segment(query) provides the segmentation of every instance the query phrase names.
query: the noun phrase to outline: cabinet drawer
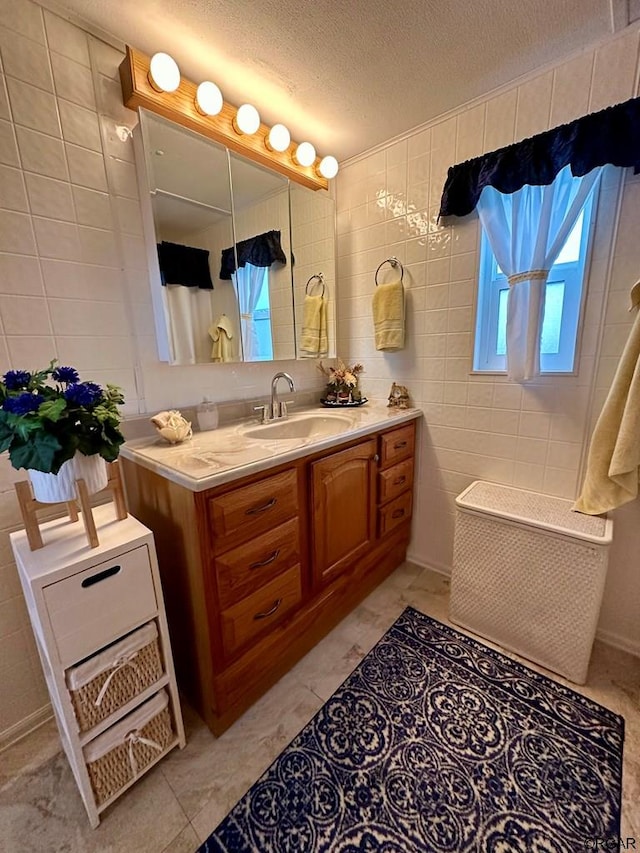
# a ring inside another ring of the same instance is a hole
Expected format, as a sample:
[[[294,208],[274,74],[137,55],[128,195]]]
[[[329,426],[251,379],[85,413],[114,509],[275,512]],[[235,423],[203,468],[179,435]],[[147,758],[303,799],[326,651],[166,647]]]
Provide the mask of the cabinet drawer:
[[[279,622],[286,614],[297,606],[301,599],[301,581],[300,566],[296,565],[276,578],[254,593],[221,613],[223,642],[226,654],[231,655],[267,628]]]
[[[236,489],[218,497],[214,497],[209,500],[209,516],[216,541],[215,545],[218,552],[234,543],[227,541],[233,537],[237,540],[236,544],[248,540],[261,532],[269,530],[288,519],[297,515],[297,476],[295,468]]]
[[[148,549],[144,546],[120,555],[111,562],[102,563],[44,588],[43,594],[62,664],[66,666],[81,660],[156,614],[157,606]]]
[[[215,569],[220,609],[225,609],[274,578],[284,570],[300,561],[298,522],[297,518],[293,518],[270,531],[217,557],[215,561]]]
[[[379,481],[378,500],[381,505],[396,497],[403,492],[412,488],[413,482],[413,459],[408,459],[379,473],[378,477]]]
[[[402,460],[413,456],[415,443],[415,423],[410,424],[382,435],[380,447],[380,464],[381,470],[389,467]]]
[[[411,517],[412,507],[412,493],[409,491],[404,493],[394,500],[379,509],[379,535],[383,536]]]

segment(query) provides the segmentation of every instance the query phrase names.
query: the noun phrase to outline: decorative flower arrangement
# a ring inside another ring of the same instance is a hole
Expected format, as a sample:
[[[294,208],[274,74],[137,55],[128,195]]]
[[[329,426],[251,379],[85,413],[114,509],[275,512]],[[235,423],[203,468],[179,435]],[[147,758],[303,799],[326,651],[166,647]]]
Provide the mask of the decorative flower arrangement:
[[[328,377],[324,398],[326,402],[335,402],[339,403],[360,402],[362,398],[361,392],[358,387],[360,374],[365,371],[362,364],[357,363],[352,366],[346,366],[342,360],[338,359],[338,367],[325,367],[321,361],[318,366],[322,373]]]
[[[116,459],[124,437],[119,429],[121,417],[117,407],[123,404],[124,400],[121,388],[107,383],[106,388],[92,382],[81,382],[78,372],[72,367],[57,367],[54,359],[47,368],[33,373],[22,370],[12,370],[5,373],[0,384],[0,452],[8,450],[12,466],[17,469],[30,469],[46,473],[57,474],[62,464],[79,452],[86,456],[99,455],[109,463]]]

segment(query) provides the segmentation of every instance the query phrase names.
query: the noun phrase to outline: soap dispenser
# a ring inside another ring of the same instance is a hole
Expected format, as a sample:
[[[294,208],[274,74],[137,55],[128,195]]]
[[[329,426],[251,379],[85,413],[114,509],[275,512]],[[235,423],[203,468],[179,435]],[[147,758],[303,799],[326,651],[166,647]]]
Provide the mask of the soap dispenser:
[[[213,430],[217,428],[218,424],[218,410],[216,404],[208,399],[207,397],[203,397],[203,401],[197,408],[197,419],[200,432],[201,431]]]

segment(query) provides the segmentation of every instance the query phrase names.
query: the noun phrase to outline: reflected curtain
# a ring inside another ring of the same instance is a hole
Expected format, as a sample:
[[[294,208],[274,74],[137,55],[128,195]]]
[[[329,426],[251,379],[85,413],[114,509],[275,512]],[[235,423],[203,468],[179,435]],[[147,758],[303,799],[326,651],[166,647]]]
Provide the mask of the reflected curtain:
[[[508,280],[506,351],[508,377],[514,381],[528,380],[540,375],[540,343],[544,312],[545,294],[548,275],[583,207],[600,178],[602,168],[596,168],[583,177],[572,177],[570,167],[564,167],[550,185],[536,186],[526,185],[512,194],[504,194],[490,186],[485,186],[481,193],[477,206],[481,222],[498,263]]]
[[[165,290],[168,312],[170,337],[174,360],[182,364],[192,364],[211,361],[211,346],[208,330],[214,318],[213,291],[178,285],[166,285]]]
[[[277,230],[272,230],[251,238],[240,241],[233,247],[222,250],[221,259],[220,279],[229,281],[236,270],[236,256],[238,269],[242,269],[247,264],[259,267],[269,267],[275,262],[286,264],[286,256],[281,245],[281,232]]]
[[[243,356],[245,361],[252,361],[258,356],[259,350],[257,334],[254,319],[254,312],[258,303],[264,283],[268,280],[268,274],[265,267],[259,267],[247,262],[245,265],[233,273],[233,278],[237,292],[240,311],[241,333],[243,348]]]

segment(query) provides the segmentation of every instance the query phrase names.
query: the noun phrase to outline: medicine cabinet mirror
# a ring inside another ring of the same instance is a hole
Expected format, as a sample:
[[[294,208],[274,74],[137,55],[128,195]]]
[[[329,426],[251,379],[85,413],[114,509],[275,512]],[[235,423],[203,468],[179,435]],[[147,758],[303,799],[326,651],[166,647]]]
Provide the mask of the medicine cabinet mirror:
[[[140,123],[134,134],[138,170],[159,356],[161,360],[176,364],[297,359],[299,355],[305,293],[318,293],[313,277],[322,272],[327,303],[329,356],[335,355],[335,203],[326,191],[313,191],[293,183],[279,173],[263,167],[198,134],[141,108]]]

